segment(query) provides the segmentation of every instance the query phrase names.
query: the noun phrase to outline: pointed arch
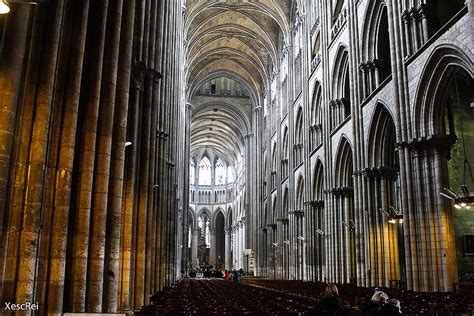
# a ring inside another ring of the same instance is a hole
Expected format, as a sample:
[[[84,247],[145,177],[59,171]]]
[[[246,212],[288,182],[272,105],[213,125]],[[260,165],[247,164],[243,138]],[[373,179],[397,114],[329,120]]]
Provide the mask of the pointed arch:
[[[432,53],[424,67],[420,81],[418,86],[413,109],[413,124],[414,138],[425,137],[433,135],[444,135],[444,126],[442,122],[444,114],[444,104],[436,101],[442,100],[442,95],[445,94],[447,87],[454,72],[458,68],[463,69],[472,79],[474,76],[474,61],[460,48],[453,45],[439,45]]]
[[[346,187],[351,189],[353,186],[353,159],[352,148],[348,140],[345,136],[342,136],[338,147],[335,164],[334,172],[335,172],[334,176],[335,182],[336,187],[342,188]]]
[[[272,223],[276,223],[278,213],[277,215],[277,212],[278,210],[277,205],[277,195],[275,195],[272,200]]]
[[[365,91],[366,96],[376,89],[391,73],[391,53],[389,37],[388,17],[387,6],[383,0],[378,0],[374,1],[370,1],[366,11],[363,34],[363,41],[362,58],[364,62],[361,67],[363,71],[364,80],[367,91]]]
[[[303,128],[304,122],[303,111],[301,107],[298,107],[295,124],[294,141],[294,151],[293,155],[295,165],[293,166],[295,167],[302,163],[303,159],[303,145],[304,141]]]
[[[288,218],[289,206],[289,191],[287,186],[285,186],[284,192],[282,198],[282,202],[281,213],[280,218]]]
[[[303,111],[301,107],[299,107],[297,113],[296,117],[295,130],[295,136],[294,134],[295,140],[295,144],[302,144],[303,142]]]
[[[344,45],[341,44],[338,49],[332,72],[332,108],[331,106],[332,114],[332,127],[333,129],[341,124],[351,114],[350,87],[349,55],[348,48]]]
[[[322,124],[323,120],[322,101],[322,89],[321,85],[318,80],[315,85],[311,106],[311,114],[310,123],[311,121],[310,129],[310,133],[311,149],[315,149],[317,147],[322,144],[322,129],[323,125]]]
[[[229,207],[227,211],[227,216],[225,217],[226,219],[226,227],[230,228],[232,227],[233,219],[233,211],[231,207]]]
[[[313,173],[312,197],[313,201],[323,201],[324,197],[323,196],[323,182],[324,172],[323,165],[320,159],[318,158],[316,162],[315,167]]]
[[[369,131],[368,141],[369,139],[368,148],[368,161],[369,167],[373,168],[382,166],[385,167],[394,168],[397,163],[396,160],[395,150],[396,144],[396,130],[394,121],[392,116],[388,109],[380,101],[376,106]]]
[[[223,218],[226,219],[225,213],[223,209],[220,207],[219,207],[213,212],[212,223],[214,228],[216,224],[217,215],[218,217],[219,213],[222,214]],[[224,222],[225,224],[225,221]]]
[[[300,174],[296,183],[296,193],[295,206],[295,210],[299,211],[303,211],[304,205],[304,177]]]

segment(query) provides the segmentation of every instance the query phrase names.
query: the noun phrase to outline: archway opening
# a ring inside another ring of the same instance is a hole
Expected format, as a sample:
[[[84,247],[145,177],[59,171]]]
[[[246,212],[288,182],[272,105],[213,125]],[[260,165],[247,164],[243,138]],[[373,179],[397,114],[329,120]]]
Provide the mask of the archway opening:
[[[225,221],[223,213],[220,210],[216,216],[215,223],[216,246],[215,248],[216,254],[216,262],[215,267],[218,269],[223,269],[225,264]]]
[[[206,266],[210,264],[210,222],[208,214],[204,212],[198,217],[197,229],[198,231],[197,248],[198,265]]]
[[[474,149],[472,145],[474,141],[474,79],[463,69],[457,66],[442,82],[446,83],[445,91],[441,90],[435,103],[441,105],[443,108],[442,130],[445,135],[453,141],[452,146],[447,157],[448,177],[449,186],[451,190],[460,196],[465,196],[462,186],[466,187],[470,195],[473,195],[474,189],[474,177],[472,164],[474,163]],[[470,256],[467,247],[472,230],[466,223],[472,220],[472,209],[474,205],[464,207],[458,204],[454,204],[453,215],[453,221],[455,236],[456,254],[459,278],[460,282],[473,282],[473,277],[470,271],[474,271],[474,264]]]

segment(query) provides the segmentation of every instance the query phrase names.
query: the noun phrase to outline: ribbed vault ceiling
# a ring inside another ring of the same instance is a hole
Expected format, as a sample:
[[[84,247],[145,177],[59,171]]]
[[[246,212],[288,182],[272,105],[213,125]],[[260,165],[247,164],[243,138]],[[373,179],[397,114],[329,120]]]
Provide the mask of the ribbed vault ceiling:
[[[187,99],[191,100],[196,89],[213,78],[225,76],[241,83],[248,91],[253,106],[259,105],[261,93],[269,88],[273,66],[277,64],[278,46],[279,37],[288,38],[290,26],[288,22],[291,0],[254,0],[250,1],[236,0],[217,1],[199,0],[187,0],[187,7],[185,31],[187,36],[186,67]],[[249,126],[251,112],[241,109],[235,104],[226,104],[217,110],[215,104],[209,105],[193,104],[195,108],[191,129],[191,150],[195,153],[209,148],[223,156],[228,160],[233,160],[243,153],[244,137],[250,131]]]

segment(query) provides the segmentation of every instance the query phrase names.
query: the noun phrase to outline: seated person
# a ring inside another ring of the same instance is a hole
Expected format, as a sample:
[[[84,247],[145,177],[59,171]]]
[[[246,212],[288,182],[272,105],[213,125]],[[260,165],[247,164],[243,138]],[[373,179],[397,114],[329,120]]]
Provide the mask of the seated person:
[[[397,299],[389,299],[382,309],[384,313],[384,315],[391,316],[395,316],[402,315],[400,303],[401,302]]]
[[[318,315],[335,315],[339,311],[344,310],[344,306],[342,301],[338,294],[338,290],[335,284],[328,284],[325,289],[325,293],[323,299],[317,304],[315,309]]]
[[[364,316],[368,316],[385,315],[383,308],[388,299],[388,297],[386,293],[379,290],[373,294],[373,295],[370,301],[365,304],[361,306],[360,314],[358,315]]]

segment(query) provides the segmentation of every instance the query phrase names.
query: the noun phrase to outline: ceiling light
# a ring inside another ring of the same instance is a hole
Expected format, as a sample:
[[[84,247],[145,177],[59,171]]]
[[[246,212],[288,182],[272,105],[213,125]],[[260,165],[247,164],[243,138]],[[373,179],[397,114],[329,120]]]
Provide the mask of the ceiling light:
[[[4,1],[6,0],[0,0],[0,14],[6,14],[10,12],[10,8],[6,2]]]

